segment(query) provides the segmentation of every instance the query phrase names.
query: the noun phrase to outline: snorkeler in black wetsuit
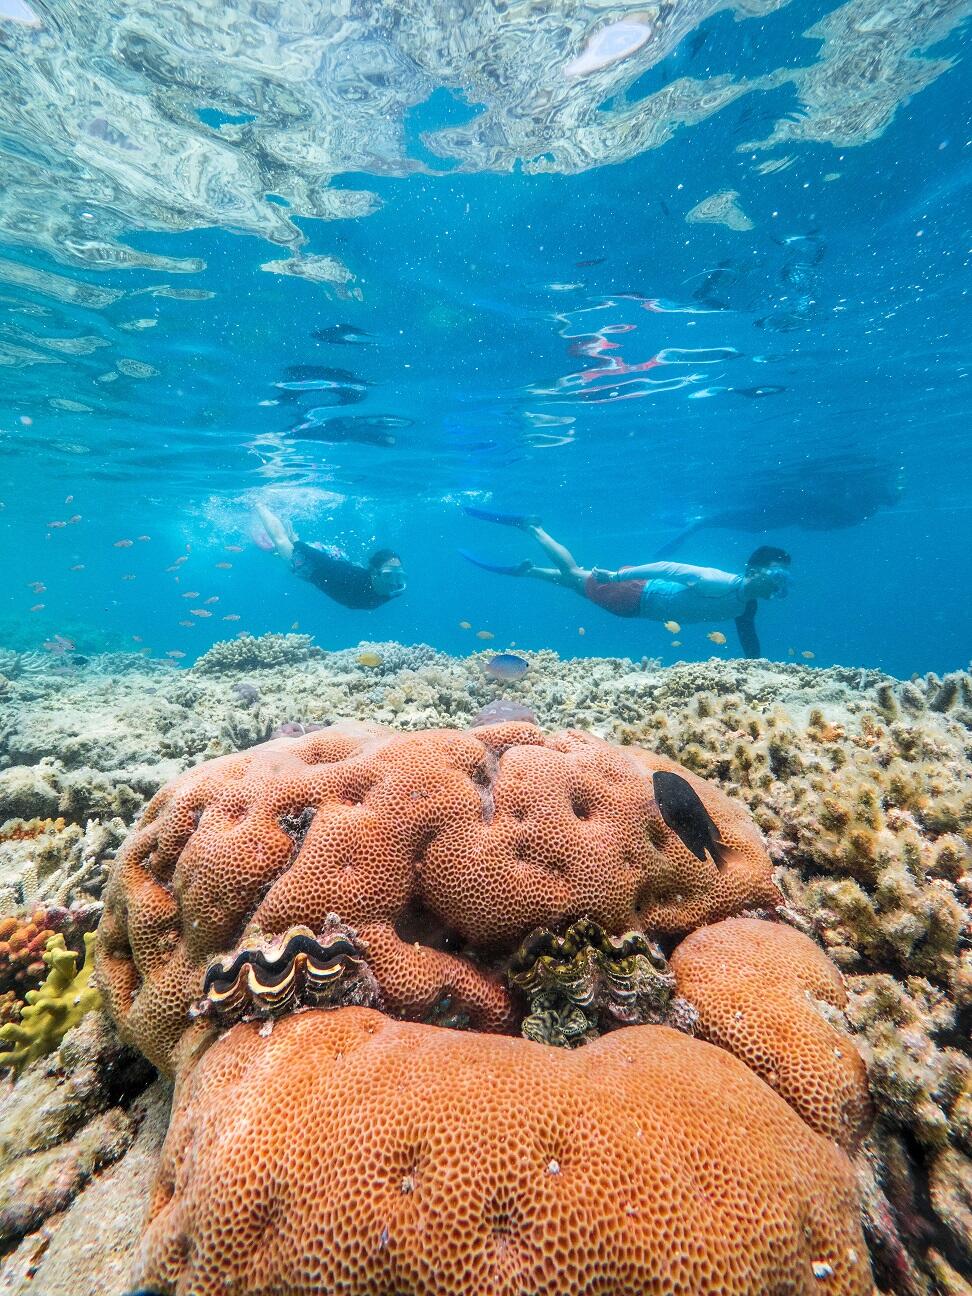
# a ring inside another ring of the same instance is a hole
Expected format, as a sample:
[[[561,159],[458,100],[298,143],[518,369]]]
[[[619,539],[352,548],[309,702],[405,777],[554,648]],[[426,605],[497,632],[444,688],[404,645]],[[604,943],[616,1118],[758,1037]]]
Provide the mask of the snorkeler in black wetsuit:
[[[343,606],[358,610],[372,610],[403,594],[406,584],[401,559],[391,549],[381,549],[372,554],[366,565],[357,564],[338,552],[321,550],[292,536],[279,518],[259,502],[256,510],[276,553],[291,564],[292,571]]]

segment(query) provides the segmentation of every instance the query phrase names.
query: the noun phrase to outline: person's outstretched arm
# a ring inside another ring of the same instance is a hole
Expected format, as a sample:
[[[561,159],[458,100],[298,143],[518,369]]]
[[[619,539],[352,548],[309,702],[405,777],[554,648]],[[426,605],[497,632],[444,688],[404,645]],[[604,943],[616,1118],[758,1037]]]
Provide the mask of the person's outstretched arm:
[[[761,656],[760,645],[755,625],[755,616],[757,608],[757,600],[751,599],[747,604],[745,610],[735,621],[738,635],[743,655],[747,658],[757,658]]]

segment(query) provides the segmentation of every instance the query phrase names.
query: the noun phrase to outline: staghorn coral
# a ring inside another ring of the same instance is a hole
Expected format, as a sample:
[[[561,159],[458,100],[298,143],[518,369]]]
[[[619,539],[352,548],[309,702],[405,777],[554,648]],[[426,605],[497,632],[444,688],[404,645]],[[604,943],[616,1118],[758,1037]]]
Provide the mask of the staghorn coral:
[[[695,1034],[734,1053],[790,1103],[810,1127],[853,1152],[867,1131],[871,1115],[866,1071],[841,1014],[847,998],[840,973],[814,942],[801,933],[783,925],[736,917],[702,928],[685,938],[670,959],[678,993],[698,1012]]]
[[[9,1023],[0,1028],[0,1040],[6,1047],[0,1050],[0,1067],[7,1067],[19,1072],[29,1063],[49,1053],[72,1027],[78,1024],[86,1013],[100,1006],[101,998],[97,987],[92,982],[94,967],[94,932],[84,934],[85,958],[81,968],[77,966],[78,955],[75,951],[66,949],[63,936],[54,936],[49,940],[44,960],[51,971],[38,989],[27,992],[20,1023]]]
[[[191,671],[200,674],[253,671],[303,663],[322,651],[314,648],[311,636],[302,634],[267,634],[259,637],[242,635],[235,639],[217,642],[194,663]]]
[[[669,933],[778,900],[767,856],[745,815],[716,789],[694,779],[691,785],[719,829],[719,860],[698,858],[660,814],[650,778],[657,766],[672,775],[679,767],[644,753],[631,754],[575,730],[548,736],[531,725],[509,724],[460,733],[444,730],[397,736],[374,726],[338,725],[298,739],[282,739],[193,770],[157,796],[121,852],[108,887],[99,932],[98,977],[122,1033],[161,1068],[170,1070],[189,1006],[200,995],[206,965],[216,953],[236,958],[241,931],[251,922],[269,937],[281,935],[298,922],[318,933],[335,915],[358,932],[387,1011],[408,1017],[437,1019],[445,1011],[461,1013],[475,1029],[510,1029],[515,1015],[509,991],[483,958],[509,950],[536,926],[555,928],[582,912],[612,935],[642,929]]]
[[[851,1163],[833,1143],[815,1134],[749,1070],[725,1052],[661,1026],[630,1027],[577,1050],[556,1050],[531,1042],[392,1021],[367,1008],[285,1016],[264,1039],[255,1023],[236,1026],[209,1050],[180,1086],[149,1214],[137,1282],[160,1293],[295,1292],[392,1290],[410,1296],[436,1289],[445,1296],[518,1289],[553,1296],[577,1289],[704,1292],[714,1296],[755,1296],[782,1290],[869,1296],[872,1284],[856,1210],[856,1191]],[[308,1124],[319,1130],[327,1156],[307,1156]]]

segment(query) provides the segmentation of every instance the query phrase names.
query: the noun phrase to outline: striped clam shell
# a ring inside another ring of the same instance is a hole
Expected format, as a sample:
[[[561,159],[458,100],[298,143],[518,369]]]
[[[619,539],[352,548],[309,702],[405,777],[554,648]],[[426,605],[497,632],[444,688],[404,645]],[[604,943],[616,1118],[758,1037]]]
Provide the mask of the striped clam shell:
[[[251,1016],[275,1017],[301,1006],[319,1007],[353,998],[360,1003],[370,998],[365,987],[372,979],[361,947],[348,929],[337,923],[318,936],[307,926],[294,926],[276,938],[259,939],[229,954],[215,958],[208,966],[203,985],[204,1004],[219,1020],[232,1021]],[[358,986],[364,993],[355,995]]]

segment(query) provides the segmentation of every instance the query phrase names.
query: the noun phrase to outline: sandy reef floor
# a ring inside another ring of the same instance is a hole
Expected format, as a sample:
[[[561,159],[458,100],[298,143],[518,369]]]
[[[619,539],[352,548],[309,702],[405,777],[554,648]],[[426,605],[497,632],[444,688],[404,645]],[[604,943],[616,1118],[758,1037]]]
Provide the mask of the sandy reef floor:
[[[614,659],[561,660],[553,653],[526,654],[530,670],[518,683],[497,683],[485,673],[489,652],[458,660],[422,646],[370,643],[336,653],[321,653],[304,635],[270,636],[219,643],[190,670],[117,653],[77,664],[0,650],[0,915],[25,916],[47,905],[95,917],[112,855],[148,798],[175,774],[201,760],[342,718],[366,719],[402,729],[467,725],[496,701],[528,707],[545,729],[582,728],[618,742],[641,744],[675,758],[747,803],[767,839],[787,901],[844,971],[878,1116],[860,1165],[873,1219],[888,1217],[903,1253],[872,1230],[869,1239],[881,1291],[968,1294],[972,1259],[972,680],[967,674],[897,681],[871,670],[720,660],[669,667]],[[60,1051],[0,1085],[0,1295],[121,1296],[167,1115],[168,1091],[116,1041],[101,1014],[93,1014],[65,1038]]]

